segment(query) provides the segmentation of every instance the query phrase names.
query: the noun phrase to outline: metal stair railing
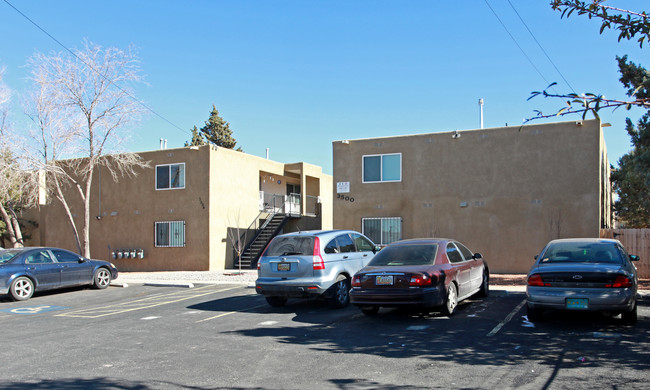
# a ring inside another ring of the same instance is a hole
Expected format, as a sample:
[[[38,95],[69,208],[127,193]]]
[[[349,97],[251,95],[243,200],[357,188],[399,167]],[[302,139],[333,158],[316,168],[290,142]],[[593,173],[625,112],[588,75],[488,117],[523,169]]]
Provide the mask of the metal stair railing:
[[[240,242],[246,241],[247,232],[254,229],[257,231],[252,240],[247,243],[241,253],[241,256],[235,260],[237,260],[236,266],[242,266],[244,262],[244,258],[247,257],[247,266],[252,266],[254,262],[264,248],[265,244],[259,252],[251,256],[251,248],[262,235],[275,216],[280,214],[284,215],[283,221],[288,218],[286,214],[279,211],[284,211],[291,198],[280,195],[273,194],[273,207],[265,207],[255,218],[244,233],[240,237],[236,244],[236,247],[240,245]],[[258,228],[255,227],[263,214],[268,214],[268,215],[263,224]],[[285,200],[279,207],[275,207],[275,200],[277,197],[281,197]],[[284,224],[281,222],[280,226]]]

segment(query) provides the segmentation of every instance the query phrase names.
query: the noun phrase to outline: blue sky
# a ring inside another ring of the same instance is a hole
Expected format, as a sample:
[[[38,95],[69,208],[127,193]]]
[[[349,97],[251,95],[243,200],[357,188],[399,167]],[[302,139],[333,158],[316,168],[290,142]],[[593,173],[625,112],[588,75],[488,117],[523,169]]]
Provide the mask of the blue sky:
[[[288,163],[302,161],[322,166],[326,173],[332,173],[332,141],[336,140],[472,129],[479,128],[479,97],[484,99],[484,127],[518,126],[537,109],[554,113],[563,103],[539,97],[527,102],[530,92],[543,89],[551,82],[558,82],[557,92],[570,92],[564,77],[576,92],[598,92],[610,97],[624,97],[614,56],[628,54],[631,61],[650,67],[647,45],[641,50],[635,42],[618,42],[615,30],[599,34],[600,22],[575,15],[565,19],[544,0],[386,1],[379,0],[285,1],[240,0],[236,1],[7,0],[68,48],[81,47],[84,37],[99,45],[126,49],[131,43],[137,48],[146,83],[137,87],[134,95],[167,120],[150,113],[132,128],[131,152],[159,149],[160,138],[167,139],[168,148],[180,147],[189,139],[192,126],[202,127],[214,103],[245,152],[264,157],[269,147],[272,160]],[[19,96],[28,90],[26,61],[36,51],[47,53],[64,50],[2,0],[0,10],[0,63],[5,69],[4,81],[14,92],[11,121],[19,128],[25,125]],[[604,129],[610,160],[614,164],[631,146],[623,125],[627,116],[636,122],[642,111],[602,111],[601,120],[613,125]],[[647,11],[647,0],[609,1],[612,6]],[[579,117],[563,117],[552,121],[575,120]]]

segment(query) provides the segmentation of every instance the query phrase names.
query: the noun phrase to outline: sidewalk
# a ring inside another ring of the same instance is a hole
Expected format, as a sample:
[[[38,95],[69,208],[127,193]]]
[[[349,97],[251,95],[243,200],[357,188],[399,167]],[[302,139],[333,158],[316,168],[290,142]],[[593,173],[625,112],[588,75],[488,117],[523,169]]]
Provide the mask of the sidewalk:
[[[112,285],[126,287],[130,284],[140,284],[174,286],[185,287],[192,287],[196,284],[239,284],[254,288],[257,277],[257,270],[226,270],[224,271],[173,271],[151,272],[120,272],[117,279],[112,282]],[[490,288],[498,290],[505,289],[511,291],[525,291],[525,275],[496,275],[491,275]]]
[[[110,285],[122,287],[128,287],[128,284],[141,284],[167,286],[174,286],[190,288],[194,287],[194,284],[235,284],[244,285],[250,288],[254,288],[257,277],[257,270],[225,270],[223,271],[172,271],[150,272],[120,272],[117,278]],[[526,288],[526,274],[492,274],[490,277],[490,289],[495,290],[505,290],[510,291],[525,292]],[[639,279],[639,291],[643,296],[650,295],[650,279]]]

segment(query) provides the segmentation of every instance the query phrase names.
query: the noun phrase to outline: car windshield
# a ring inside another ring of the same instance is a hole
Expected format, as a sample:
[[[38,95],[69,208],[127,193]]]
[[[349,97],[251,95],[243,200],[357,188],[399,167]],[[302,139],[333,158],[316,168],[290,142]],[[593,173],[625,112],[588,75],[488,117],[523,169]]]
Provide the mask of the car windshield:
[[[614,245],[609,243],[564,242],[558,242],[550,245],[544,253],[542,257],[541,263],[620,263],[621,259]]]
[[[22,249],[2,249],[4,250],[0,250],[0,264],[9,262],[9,261],[17,255],[22,252]]]
[[[377,253],[373,259],[369,262],[368,266],[397,266],[420,265],[433,265],[438,248],[438,244],[406,244],[402,245],[388,246]]]
[[[314,242],[314,238],[307,236],[289,236],[281,237],[279,236],[274,238],[266,251],[265,256],[278,256],[301,255],[306,255],[310,256],[313,255]]]

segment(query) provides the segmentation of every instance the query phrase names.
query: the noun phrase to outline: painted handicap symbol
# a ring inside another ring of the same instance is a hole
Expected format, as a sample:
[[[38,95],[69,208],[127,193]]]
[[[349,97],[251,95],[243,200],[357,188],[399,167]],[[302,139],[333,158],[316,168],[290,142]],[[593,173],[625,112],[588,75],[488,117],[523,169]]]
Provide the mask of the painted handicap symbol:
[[[37,307],[28,307],[18,308],[10,310],[11,313],[18,314],[35,314],[51,308],[51,306],[39,306]]]
[[[66,307],[43,305],[44,306],[21,307],[17,308],[0,310],[8,313],[17,314],[27,315],[38,314],[51,311],[67,309]]]

